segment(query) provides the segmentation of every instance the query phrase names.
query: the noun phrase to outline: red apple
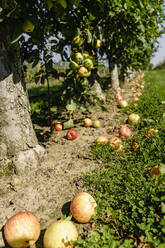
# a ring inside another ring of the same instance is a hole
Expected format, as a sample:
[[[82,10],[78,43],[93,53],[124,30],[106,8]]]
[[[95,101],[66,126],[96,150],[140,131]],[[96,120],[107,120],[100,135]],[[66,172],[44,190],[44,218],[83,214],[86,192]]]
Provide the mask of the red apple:
[[[78,237],[78,232],[73,222],[69,220],[59,220],[50,224],[46,230],[46,231],[43,238],[43,242],[44,248],[68,248],[75,247],[75,244]],[[71,241],[75,243],[72,245],[69,244],[70,240]]]
[[[73,140],[77,138],[78,137],[78,133],[77,130],[73,129],[69,129],[71,130],[68,130],[66,136],[68,140]]]
[[[130,137],[131,135],[131,131],[129,127],[125,125],[122,125],[120,128],[119,133],[120,135],[126,138]]]
[[[84,121],[84,126],[87,127],[91,127],[92,125],[92,120],[88,118],[85,118]]]
[[[122,98],[119,90],[117,90],[115,94],[115,98],[118,100],[122,100]]]
[[[63,128],[62,124],[61,123],[57,123],[55,126],[55,130],[57,131],[61,131]]]
[[[136,96],[134,96],[133,99],[133,101],[138,101],[140,99]]]
[[[109,141],[108,137],[104,136],[100,136],[96,139],[96,143],[99,144],[104,143],[108,143]]]
[[[141,117],[137,114],[132,113],[132,115],[131,113],[128,117],[128,123],[133,124],[137,124],[139,122],[140,118]]]
[[[70,209],[71,213],[76,220],[81,223],[87,223],[91,220],[93,216],[96,212],[95,208],[97,205],[93,197],[89,194],[85,192],[83,192],[76,195],[71,202]]]
[[[31,212],[19,212],[8,219],[5,225],[4,230],[4,235],[7,242],[11,247],[16,248],[28,247],[33,245],[38,240],[40,233],[40,224],[38,218]]]
[[[98,128],[102,127],[101,126],[101,124],[99,120],[95,120],[93,123],[93,127]]]
[[[144,85],[141,85],[141,89],[144,90]]]

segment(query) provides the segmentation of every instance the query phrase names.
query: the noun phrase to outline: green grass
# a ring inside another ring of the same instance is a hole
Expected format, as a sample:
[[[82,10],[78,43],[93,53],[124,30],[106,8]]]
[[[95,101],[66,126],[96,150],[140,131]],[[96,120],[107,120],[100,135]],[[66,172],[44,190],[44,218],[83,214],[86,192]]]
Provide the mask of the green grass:
[[[165,101],[165,71],[153,71],[145,73],[145,91],[141,97],[136,110],[131,106],[124,111],[126,115],[132,112],[136,112],[140,114],[141,118],[141,122],[133,128],[138,130],[138,133],[128,140],[123,139],[124,149],[124,153],[117,153],[112,150],[109,144],[103,145],[92,145],[91,150],[94,159],[101,161],[103,163],[98,170],[90,171],[84,175],[84,183],[94,197],[97,203],[97,213],[93,220],[97,223],[96,230],[92,232],[91,236],[82,241],[81,238],[75,248],[82,247],[136,247],[141,236],[145,236],[145,242],[152,247],[157,247],[161,248],[165,247],[165,165],[165,119],[164,121],[165,105],[161,102]],[[153,138],[147,138],[146,133],[151,127],[160,130]],[[158,164],[160,172],[159,176],[150,177],[150,171]],[[131,144],[136,141],[140,146],[135,152]],[[130,236],[137,240],[137,244],[132,244],[134,243]]]

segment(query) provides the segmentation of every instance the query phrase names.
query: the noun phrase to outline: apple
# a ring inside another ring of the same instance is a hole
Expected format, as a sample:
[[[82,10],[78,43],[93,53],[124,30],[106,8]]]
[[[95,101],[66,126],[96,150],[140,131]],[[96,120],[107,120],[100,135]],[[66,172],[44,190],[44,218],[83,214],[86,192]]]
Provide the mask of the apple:
[[[130,128],[126,125],[122,125],[119,130],[119,135],[123,136],[123,137],[127,138],[131,136],[131,132]]]
[[[87,127],[91,127],[92,125],[92,120],[88,118],[85,118],[84,121],[84,126]]]
[[[83,57],[84,60],[90,57],[89,53],[86,51],[85,51],[82,53]]]
[[[101,126],[101,124],[99,120],[95,120],[93,123],[93,127],[98,128],[102,127]]]
[[[132,115],[131,113],[128,117],[128,123],[131,124],[137,124],[139,122],[140,118],[141,117],[137,114],[132,113]]]
[[[141,85],[141,89],[144,90],[144,85]]]
[[[88,70],[92,70],[94,65],[93,64],[92,60],[90,58],[86,58],[88,59],[85,59],[83,64]]]
[[[93,197],[89,194],[85,192],[81,192],[76,195],[71,202],[70,209],[70,211],[72,215],[78,222],[83,223],[87,223],[91,220],[93,216],[96,212],[95,208],[97,205]]]
[[[137,107],[137,103],[133,103],[133,107],[137,108],[135,107]]]
[[[76,63],[78,63],[82,61],[83,60],[83,56],[82,53],[78,52],[74,54],[73,57],[74,58],[73,61],[74,59]]]
[[[96,42],[96,48],[100,48],[102,44],[102,41],[99,39],[97,39]]]
[[[122,98],[119,90],[117,90],[115,94],[115,98],[117,99]]]
[[[135,98],[136,96],[139,97],[143,94],[141,92],[137,92]]]
[[[133,101],[138,101],[140,99],[136,96],[134,96],[133,99]]]
[[[4,227],[4,235],[7,242],[11,247],[16,248],[28,247],[33,245],[38,240],[40,233],[40,224],[38,218],[31,212],[19,212],[8,219]]]
[[[25,20],[22,27],[23,32],[28,33],[29,32],[33,32],[33,31],[35,27],[30,20],[26,19]]]
[[[139,143],[137,142],[133,142],[132,145],[133,150],[136,151],[138,148],[139,150]]]
[[[62,124],[60,123],[56,123],[55,128],[56,131],[61,131],[63,128]]]
[[[158,133],[158,130],[153,128],[152,128],[148,130],[146,136],[149,138],[153,138],[156,133]]]
[[[115,136],[112,136],[109,141],[110,141],[110,145],[113,150],[117,152],[122,151],[123,151],[123,148],[125,147],[123,147],[121,139]]]
[[[81,77],[89,77],[91,74],[90,70],[89,72],[88,69],[86,67],[82,66],[80,66],[78,70],[78,75]]]
[[[119,106],[122,108],[127,107],[128,106],[128,102],[125,100],[122,100],[118,101]]]
[[[68,140],[73,140],[77,138],[78,137],[78,133],[77,130],[73,129],[69,129],[67,132],[66,136]]]
[[[69,220],[59,220],[50,224],[46,230],[46,231],[44,234],[43,240],[43,244],[44,248],[71,248],[75,246],[76,241],[78,238],[78,232],[73,222]],[[75,243],[72,245],[70,245],[69,242],[72,241]]]
[[[96,139],[96,143],[99,144],[105,143],[104,144],[109,142],[109,141],[108,137],[104,136],[100,136]]]

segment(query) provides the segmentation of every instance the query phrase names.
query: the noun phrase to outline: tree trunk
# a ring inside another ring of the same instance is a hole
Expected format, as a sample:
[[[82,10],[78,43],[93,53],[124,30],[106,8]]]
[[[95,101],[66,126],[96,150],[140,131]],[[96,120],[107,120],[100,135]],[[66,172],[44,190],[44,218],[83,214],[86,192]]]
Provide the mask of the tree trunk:
[[[17,172],[20,173],[26,168],[26,170],[28,166],[30,169],[35,168],[39,165],[39,159],[43,156],[44,152],[44,148],[38,145],[38,143],[33,127],[31,120],[30,114],[29,103],[26,90],[26,86],[24,81],[21,62],[19,44],[17,43],[11,46],[10,39],[10,35],[7,24],[3,23],[0,26],[0,35],[1,33],[0,42],[0,169],[3,171],[10,164],[14,165]]]
[[[119,81],[118,69],[117,64],[115,64],[114,60],[111,56],[109,59],[108,57],[109,67],[109,68],[111,80],[112,89],[116,90],[120,88]]]
[[[96,94],[101,101],[102,99],[103,103],[106,99],[104,94],[99,83],[99,77],[97,73],[97,68],[95,68],[94,70],[93,68],[89,81],[90,79],[91,88]]]

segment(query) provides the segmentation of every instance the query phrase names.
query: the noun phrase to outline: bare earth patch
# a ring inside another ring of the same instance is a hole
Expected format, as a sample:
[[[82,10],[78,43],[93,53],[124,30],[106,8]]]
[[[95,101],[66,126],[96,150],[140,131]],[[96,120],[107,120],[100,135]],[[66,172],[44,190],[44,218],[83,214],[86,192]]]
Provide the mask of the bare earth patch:
[[[69,205],[71,200],[76,193],[83,191],[85,191],[82,178],[82,173],[96,168],[100,166],[100,162],[93,160],[90,154],[90,147],[99,135],[106,135],[110,137],[113,135],[118,135],[118,128],[121,123],[125,123],[126,119],[125,115],[121,113],[112,94],[108,94],[106,106],[108,112],[103,112],[98,108],[91,114],[87,116],[93,120],[97,119],[101,120],[102,128],[85,128],[82,122],[77,123],[74,128],[78,131],[78,138],[72,141],[70,141],[65,138],[66,130],[55,132],[45,144],[46,148],[46,154],[40,166],[35,171],[27,170],[21,175],[14,175],[6,177],[0,176],[0,248],[4,247],[4,243],[2,237],[2,229],[7,219],[19,211],[31,211],[36,214],[40,220],[42,232],[43,234],[46,227],[53,221],[59,219],[63,215],[69,215]],[[126,100],[133,96],[128,93],[128,88],[132,86],[127,85],[127,89],[122,89],[122,94]],[[77,223],[78,231],[83,232],[84,228],[89,229],[91,224],[87,225],[81,225]],[[37,248],[42,246],[42,234],[40,240],[37,244]],[[82,120],[86,116],[81,116]]]

